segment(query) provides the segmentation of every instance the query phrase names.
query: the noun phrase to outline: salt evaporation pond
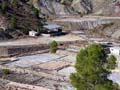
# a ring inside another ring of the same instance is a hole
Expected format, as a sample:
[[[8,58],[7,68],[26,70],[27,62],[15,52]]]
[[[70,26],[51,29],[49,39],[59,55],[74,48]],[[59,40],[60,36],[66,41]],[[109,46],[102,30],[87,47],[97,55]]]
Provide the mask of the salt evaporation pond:
[[[120,84],[120,73],[119,73],[115,72],[117,73],[113,73],[107,78],[111,80],[112,80],[112,81],[117,83]]]
[[[120,60],[120,56],[116,56],[118,65],[119,66],[115,69],[119,71],[119,72],[114,72],[111,74],[110,75],[108,78],[109,79],[116,83],[120,84]]]
[[[44,53],[46,54],[40,54],[32,55],[28,56],[18,57],[19,60],[8,64],[6,65],[18,67],[23,67],[24,68],[32,66],[38,64],[50,61],[54,60],[58,60],[56,59],[60,57],[59,56],[54,54]]]
[[[61,75],[68,76],[70,75],[70,74],[75,72],[75,68],[71,66],[69,67],[67,67],[57,72]]]

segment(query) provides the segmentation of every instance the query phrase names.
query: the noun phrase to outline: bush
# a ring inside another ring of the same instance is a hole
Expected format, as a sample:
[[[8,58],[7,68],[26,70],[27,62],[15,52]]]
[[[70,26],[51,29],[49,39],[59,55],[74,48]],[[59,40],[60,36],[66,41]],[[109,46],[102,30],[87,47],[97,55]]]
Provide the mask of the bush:
[[[115,69],[116,65],[116,60],[117,60],[115,56],[113,55],[111,55],[108,59],[107,64],[107,68],[110,69]]]
[[[52,41],[50,44],[50,52],[52,53],[56,53],[57,47],[58,47],[58,43],[56,41]]]
[[[2,8],[2,13],[5,13],[7,9],[7,5],[8,7],[7,2],[8,1],[4,0],[2,2],[1,10]]]
[[[39,18],[39,16],[40,10],[38,9],[33,7],[33,10],[36,17]]]
[[[96,44],[92,44],[90,45],[86,48],[85,49],[81,49],[79,53],[77,54],[75,66],[76,72],[71,74],[70,77],[71,83],[76,89],[77,90],[120,90],[117,84],[116,86],[112,81],[107,78],[111,73],[109,70],[110,69],[114,69],[116,66],[116,59],[113,55],[108,58],[107,54],[105,53],[104,48],[100,45]],[[103,66],[108,65],[108,69]]]
[[[4,69],[2,70],[3,74],[3,75],[7,75],[10,74],[10,70],[6,69]]]
[[[93,34],[97,33],[97,29],[95,28],[89,30],[91,34]]]
[[[16,26],[16,16],[12,16],[10,21],[10,25],[13,30]]]
[[[103,24],[103,28],[105,29],[105,28],[113,26],[114,24],[112,21],[111,23]]]
[[[83,17],[85,14],[85,12],[79,12],[80,17]]]
[[[120,40],[120,36],[119,35],[118,40]]]
[[[20,0],[10,0],[12,1],[12,5],[15,6],[19,3]]]

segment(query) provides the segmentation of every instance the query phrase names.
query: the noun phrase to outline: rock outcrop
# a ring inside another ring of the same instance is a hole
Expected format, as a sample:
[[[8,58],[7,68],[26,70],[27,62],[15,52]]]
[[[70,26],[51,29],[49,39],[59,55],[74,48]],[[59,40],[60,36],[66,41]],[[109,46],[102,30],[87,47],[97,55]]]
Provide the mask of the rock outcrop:
[[[120,10],[120,6],[118,4],[116,7],[116,3],[120,2],[120,0],[115,0],[117,1],[111,0],[32,0],[33,2],[33,4],[35,7],[40,9],[42,13],[43,13],[50,16],[51,15],[78,15],[92,13],[99,15],[113,15],[115,16],[117,14],[118,16],[118,13],[116,13],[115,12],[117,7],[117,9],[119,8]]]
[[[56,23],[61,24],[61,25],[69,30],[80,29],[92,29],[100,25],[112,23],[111,22],[119,21],[120,19],[119,17],[108,17],[96,16],[97,17],[87,16],[89,17],[86,16],[81,18],[79,17],[71,17],[59,18],[52,20]]]
[[[77,15],[79,14],[92,12],[92,4],[90,0],[33,0],[33,5],[37,8],[41,9],[41,12],[46,14],[49,15],[54,15],[52,14],[57,15]]]
[[[7,22],[6,18],[0,15],[0,28],[5,30],[5,29],[9,28],[9,25],[10,27],[8,20]]]

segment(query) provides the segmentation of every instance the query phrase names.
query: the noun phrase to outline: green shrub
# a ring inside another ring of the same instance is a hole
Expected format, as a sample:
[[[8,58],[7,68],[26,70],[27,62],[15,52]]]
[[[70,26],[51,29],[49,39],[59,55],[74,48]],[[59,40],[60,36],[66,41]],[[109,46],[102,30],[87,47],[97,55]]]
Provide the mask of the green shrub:
[[[104,50],[104,48],[100,45],[96,44],[92,44],[90,45],[86,48],[85,49],[81,49],[79,53],[77,54],[76,61],[75,66],[74,64],[75,68],[76,72],[75,72],[70,75],[70,79],[71,83],[76,90],[120,90],[117,84],[113,84],[115,83],[113,82],[107,78],[111,73],[109,70],[110,69],[115,69],[116,65],[116,58],[114,56],[110,56],[108,59],[108,57]],[[103,66],[108,65],[108,69],[107,69]]]
[[[97,33],[97,29],[95,28],[89,30],[91,34],[93,34]]]
[[[10,0],[12,1],[12,5],[15,6],[19,3],[20,0]]]
[[[34,7],[33,8],[34,14],[38,19],[39,17],[39,13],[41,12],[40,9],[38,9]]]
[[[10,74],[10,70],[6,69],[4,69],[2,70],[3,74],[3,75],[7,75]]]
[[[11,17],[10,24],[10,25],[13,30],[16,26],[16,16],[15,15]]]
[[[50,52],[52,53],[56,53],[57,47],[58,47],[58,43],[56,41],[52,41],[50,44]]]
[[[113,26],[114,24],[112,21],[111,23],[103,24],[103,28],[105,29],[105,28]]]
[[[83,17],[85,14],[85,12],[81,12],[79,13],[80,17]]]
[[[120,40],[120,36],[119,35],[118,40]]]
[[[116,65],[116,60],[117,60],[115,56],[113,55],[112,55],[108,58],[107,63],[107,68],[110,69],[115,69]]]
[[[7,1],[5,0],[2,1],[2,6],[1,7],[2,13],[5,13],[7,9],[8,5],[7,6]]]

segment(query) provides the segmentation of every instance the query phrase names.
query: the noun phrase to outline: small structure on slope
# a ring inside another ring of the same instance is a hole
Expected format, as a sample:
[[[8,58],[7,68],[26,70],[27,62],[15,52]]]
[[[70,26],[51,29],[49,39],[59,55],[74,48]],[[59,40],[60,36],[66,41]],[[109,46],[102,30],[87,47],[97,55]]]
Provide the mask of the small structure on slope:
[[[46,36],[55,36],[63,34],[62,33],[62,26],[55,24],[47,24],[49,25],[45,25],[43,26],[44,30],[43,34],[41,35]]]
[[[29,31],[29,36],[33,37],[37,36],[38,32],[31,30],[33,31]]]
[[[117,56],[120,55],[120,47],[110,47],[110,53]]]

